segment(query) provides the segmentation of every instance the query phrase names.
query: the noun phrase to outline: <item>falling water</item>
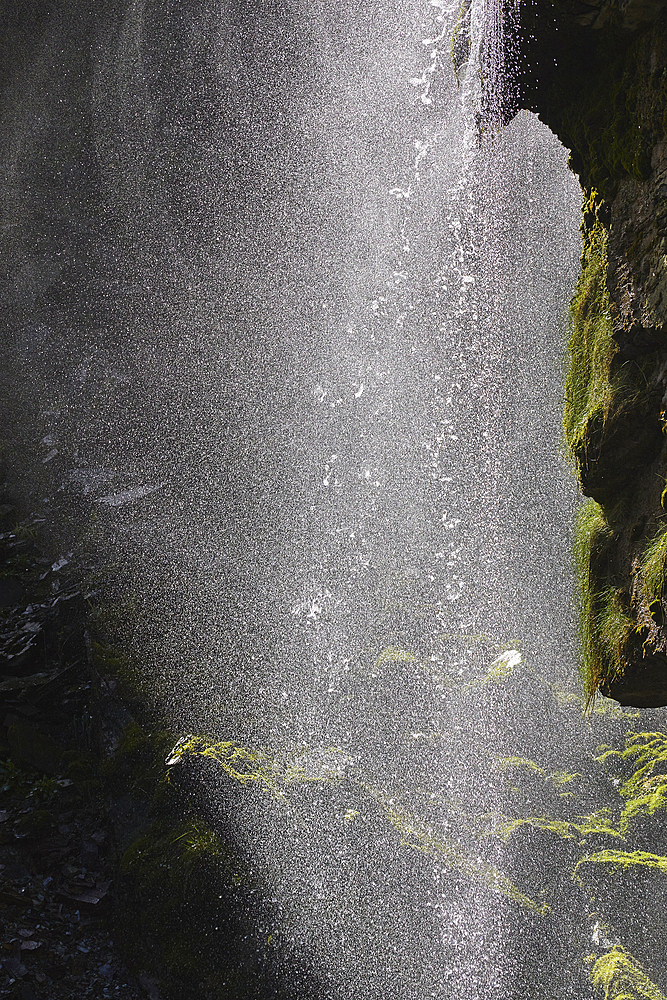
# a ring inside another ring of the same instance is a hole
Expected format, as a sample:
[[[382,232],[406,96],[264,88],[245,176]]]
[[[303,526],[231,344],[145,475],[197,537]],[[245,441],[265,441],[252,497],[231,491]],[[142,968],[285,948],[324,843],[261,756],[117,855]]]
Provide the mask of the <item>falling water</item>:
[[[309,971],[292,994],[332,997],[481,1000],[592,996],[584,956],[618,939],[628,919],[609,930],[586,888],[573,880],[576,818],[610,807],[619,797],[594,756],[598,742],[621,744],[625,728],[658,728],[661,714],[611,711],[583,720],[577,690],[571,550],[576,487],[559,450],[564,315],[578,269],[580,192],[560,144],[534,116],[519,113],[510,124],[477,90],[480,51],[498,68],[509,61],[480,6],[308,4],[222,12],[205,4],[168,16],[137,0],[93,22],[82,12],[68,22],[52,21],[6,86],[4,120],[3,262],[12,281],[2,292],[8,323],[9,392],[30,504],[50,520],[66,561],[79,566],[116,639],[139,656],[156,709],[182,739],[169,766],[188,767],[209,822],[236,843],[263,886],[256,935],[284,967]],[[450,38],[467,18],[467,52],[455,75],[449,60]]]

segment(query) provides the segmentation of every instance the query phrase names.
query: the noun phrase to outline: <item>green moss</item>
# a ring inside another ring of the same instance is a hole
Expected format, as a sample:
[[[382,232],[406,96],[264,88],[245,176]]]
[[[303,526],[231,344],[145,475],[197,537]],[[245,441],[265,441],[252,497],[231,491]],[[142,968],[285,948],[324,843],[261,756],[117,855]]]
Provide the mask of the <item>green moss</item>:
[[[208,743],[192,736],[181,739],[174,748],[174,737],[163,731],[151,732],[132,722],[125,730],[114,755],[102,766],[107,780],[140,801],[150,802],[150,819],[121,858],[115,933],[131,965],[157,977],[164,1000],[178,1000],[191,995],[193,982],[210,1000],[235,1000],[242,996],[264,996],[280,977],[265,939],[254,922],[259,901],[272,895],[252,872],[252,865],[237,850],[231,840],[213,830],[189,802],[190,781],[175,780],[165,761],[177,761],[191,753],[213,758],[233,778],[242,783],[254,780],[273,792],[273,775],[278,770],[264,751],[253,752],[231,743]]]
[[[601,716],[620,721],[624,720],[627,721],[640,718],[641,710],[622,706],[610,699],[605,698],[597,701],[593,706],[589,706],[589,714]]]
[[[253,750],[230,741],[214,741],[207,737],[187,736],[178,741],[167,758],[167,763],[173,765],[186,756],[200,756],[216,762],[231,779],[242,784],[253,783],[274,798],[287,800],[290,785],[316,781],[329,783],[342,780],[346,758],[338,747],[329,747],[316,751],[304,746],[279,754],[265,748]],[[523,895],[512,882],[495,869],[469,857],[446,841],[418,818],[404,809],[385,793],[354,777],[347,775],[353,804],[342,813],[343,822],[347,824],[355,820],[360,814],[360,796],[371,799],[381,807],[389,823],[400,834],[403,845],[434,854],[475,882],[480,883],[536,912],[545,913],[546,908]]]
[[[153,879],[157,884],[164,876],[163,870],[170,866],[174,879],[187,879],[188,871],[202,857],[217,857],[221,852],[221,848],[209,827],[200,820],[187,819],[173,827],[163,822],[154,823],[124,854],[121,860],[121,871],[126,872],[138,864],[142,870],[142,881],[144,888],[151,890]],[[146,864],[147,858],[154,858],[155,865]]]
[[[552,833],[563,839],[572,839],[576,832],[571,824],[567,821],[546,817],[533,817],[509,819],[504,817],[496,821],[493,833],[507,843],[512,835],[518,830],[526,826]]]
[[[616,838],[621,838],[622,834],[613,824],[611,810],[606,808],[585,816],[578,816],[571,820],[562,820],[544,816],[538,817],[510,818],[498,813],[488,814],[484,818],[491,827],[486,836],[497,836],[507,843],[515,832],[526,826],[552,833],[562,839],[578,839],[582,841],[588,836],[603,834]]]
[[[463,691],[473,690],[477,688],[490,688],[505,681],[514,674],[523,663],[521,653],[515,649],[506,649],[493,660],[485,674],[462,686]]]
[[[485,678],[486,684],[504,680],[512,675],[523,661],[520,652],[513,649],[505,651],[495,658]]]
[[[624,833],[629,829],[633,821],[642,816],[652,815],[667,808],[667,735],[659,732],[645,732],[629,735],[626,740],[626,745],[623,751],[605,750],[597,759],[605,763],[632,760],[635,764],[635,768],[631,776],[620,785],[619,793],[627,801],[621,815],[621,828]]]
[[[563,787],[574,781],[582,776],[580,772],[569,772],[561,771],[559,772],[554,772],[546,776],[547,780],[552,782],[557,787]]]
[[[534,774],[543,776],[547,773],[542,768],[533,761],[525,758],[515,757],[506,757],[504,758],[498,758],[494,759],[494,766],[499,770],[505,772],[515,768],[528,771]]]
[[[667,857],[637,850],[630,852],[615,850],[606,850],[582,857],[576,864],[573,875],[578,881],[582,881],[578,870],[584,866],[609,866],[613,868],[630,869],[645,868],[659,871],[667,875]]]
[[[604,417],[611,401],[612,391],[609,378],[611,361],[617,349],[612,337],[609,295],[606,282],[607,258],[607,230],[597,219],[584,233],[580,275],[570,307],[568,344],[567,351],[568,369],[565,384],[564,421],[564,433],[567,446],[575,456],[581,447],[590,421],[596,416]],[[596,191],[588,198],[595,203]]]
[[[567,689],[555,683],[552,687],[553,694],[557,704],[560,709],[575,708],[583,708],[583,702],[581,694]]]
[[[167,763],[171,765],[186,756],[199,756],[214,760],[230,778],[241,783],[255,782],[273,794],[280,794],[280,783],[283,776],[275,758],[269,752],[262,750],[250,750],[237,744],[233,741],[216,741],[203,737],[191,735],[179,740],[167,759]]]
[[[641,567],[641,575],[644,591],[649,604],[655,601],[661,601],[664,588],[667,570],[667,529],[661,532],[647,545],[642,558]]]
[[[667,76],[664,72],[665,18],[652,19],[631,32],[622,25],[622,17],[612,15],[604,25],[590,29],[577,24],[570,5],[563,0],[554,0],[552,17],[547,20],[539,16],[542,10],[527,4],[521,4],[522,37],[531,41],[522,54],[532,65],[526,74],[528,89],[532,88],[537,78],[541,83],[531,106],[571,151],[571,166],[580,176],[583,187],[596,187],[607,201],[614,197],[620,179],[626,175],[644,181],[650,172],[652,149],[665,135],[667,96]],[[546,55],[554,67],[552,74],[547,71]],[[613,5],[607,5],[606,13],[613,11]]]
[[[657,775],[643,783],[643,793],[631,798],[624,808],[621,815],[621,825],[624,830],[628,829],[632,821],[640,816],[649,815],[667,809],[667,775]]]
[[[401,648],[393,646],[389,646],[383,650],[376,660],[373,666],[373,670],[377,671],[384,665],[388,663],[409,662],[417,662],[415,656],[407,651]]]
[[[617,676],[623,673],[625,664],[623,655],[625,644],[634,626],[622,603],[622,591],[614,588],[609,588],[600,595],[598,608],[594,622],[594,628],[593,637],[601,654],[606,676],[612,675]]]
[[[667,1000],[665,996],[640,967],[634,958],[621,945],[615,945],[610,952],[596,959],[590,974],[591,983],[597,988],[605,990],[605,1000]]]
[[[383,809],[392,827],[400,834],[402,845],[433,855],[450,867],[460,872],[470,880],[512,900],[525,908],[544,916],[550,910],[546,904],[537,902],[524,894],[505,876],[492,866],[484,863],[479,859],[473,859],[452,845],[421,820],[406,810],[384,792],[365,786],[366,790]]]
[[[555,787],[560,788],[581,777],[581,773],[559,772],[554,772],[549,774],[535,762],[528,759],[517,757],[508,757],[504,758],[494,758],[494,768],[505,773],[516,771],[525,771],[543,779],[546,782],[551,782]]]
[[[167,763],[172,766],[185,756],[199,756],[215,761],[231,779],[242,784],[253,783],[275,798],[286,798],[289,785],[310,782],[331,782],[341,779],[347,758],[338,747],[326,747],[315,750],[305,745],[300,745],[279,755],[267,748],[253,749],[244,747],[232,741],[216,741],[211,737],[189,735],[180,739],[167,758]]]
[[[599,589],[593,566],[612,534],[601,507],[590,499],[578,512],[575,530],[574,559],[579,591],[579,620],[580,668],[586,708],[590,707],[599,686],[608,679],[622,674],[625,666],[625,647],[634,626],[623,604],[623,592],[614,588]]]

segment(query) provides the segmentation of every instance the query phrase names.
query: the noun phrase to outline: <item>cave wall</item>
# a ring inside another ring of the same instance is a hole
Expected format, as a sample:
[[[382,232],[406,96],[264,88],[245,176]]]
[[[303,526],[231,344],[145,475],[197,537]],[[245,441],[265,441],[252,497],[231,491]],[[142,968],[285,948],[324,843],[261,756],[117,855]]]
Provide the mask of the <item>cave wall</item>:
[[[583,492],[590,499],[579,519],[576,548],[582,596],[581,605],[582,674],[589,698],[596,690],[625,704],[648,707],[667,704],[667,641],[665,583],[667,564],[667,207],[667,11],[662,1],[586,4],[559,1],[522,5],[514,59],[517,84],[508,90],[505,119],[521,107],[536,111],[571,151],[570,164],[579,175],[584,195],[582,271],[572,304],[570,320],[569,370],[565,388],[565,435]]]

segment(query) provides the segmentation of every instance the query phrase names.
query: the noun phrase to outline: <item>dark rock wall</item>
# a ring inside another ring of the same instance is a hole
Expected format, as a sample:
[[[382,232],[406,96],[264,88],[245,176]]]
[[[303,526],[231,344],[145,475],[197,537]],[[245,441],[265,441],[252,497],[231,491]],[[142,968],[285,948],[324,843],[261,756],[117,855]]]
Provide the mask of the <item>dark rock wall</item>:
[[[667,18],[663,2],[580,4],[559,2],[521,6],[521,29],[515,57],[519,82],[508,103],[505,118],[520,106],[536,111],[571,151],[571,166],[579,175],[584,194],[582,275],[571,313],[570,370],[566,386],[565,432],[584,494],[601,506],[596,519],[583,518],[579,538],[585,683],[590,696],[596,689],[626,705],[654,706],[667,704],[667,634],[663,593],[667,544],[664,490],[667,477],[665,408],[667,404],[667,266],[665,222],[667,211]]]

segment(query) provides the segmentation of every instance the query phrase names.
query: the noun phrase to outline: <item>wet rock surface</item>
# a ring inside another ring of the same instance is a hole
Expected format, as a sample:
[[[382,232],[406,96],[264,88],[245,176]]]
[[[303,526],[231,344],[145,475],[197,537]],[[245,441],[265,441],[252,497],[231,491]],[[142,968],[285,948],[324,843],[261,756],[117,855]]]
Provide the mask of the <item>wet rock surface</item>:
[[[600,693],[617,701],[622,705],[644,708],[655,708],[667,705],[667,655],[640,656],[635,660],[630,660],[627,668],[622,676],[611,679],[600,686]]]
[[[64,577],[58,561],[46,557],[37,542],[40,525],[31,518],[20,520],[18,510],[6,502],[0,537],[0,592],[4,599],[0,608],[0,943],[0,995],[28,1000],[65,1000],[72,997],[116,997],[130,1000],[159,995],[150,980],[142,983],[128,972],[114,945],[118,843],[110,820],[111,803],[101,775],[100,702],[86,656],[80,591]]]
[[[660,395],[655,391],[641,396],[634,403],[628,404],[623,401],[605,414],[600,414],[590,421],[583,441],[576,454],[582,488],[585,494],[594,498],[600,503],[613,502],[622,490],[634,483],[639,472],[652,463],[661,452],[663,444],[662,426],[659,415]]]
[[[667,143],[663,141],[657,144],[653,151],[650,176],[642,181],[627,176],[620,182],[618,192],[611,206],[608,280],[612,302],[612,318],[616,337],[624,354],[631,353],[625,345],[632,340],[658,346],[662,338],[667,306],[667,276],[665,251],[667,246]]]
[[[591,686],[626,705],[655,706],[667,704],[667,640],[661,540],[665,531],[667,371],[667,27],[662,2],[620,5],[602,2],[584,10],[560,1],[546,18],[526,8],[522,13],[523,41],[519,41],[518,104],[527,102],[571,150],[570,165],[578,173],[584,192],[582,277],[572,303],[569,388],[575,387],[577,419],[568,421],[566,400],[566,433],[584,494],[599,503],[607,534],[602,558],[593,534],[587,538],[588,552],[582,564],[584,672]],[[598,279],[593,277],[591,246],[603,246]],[[540,55],[549,51],[549,69]]]

